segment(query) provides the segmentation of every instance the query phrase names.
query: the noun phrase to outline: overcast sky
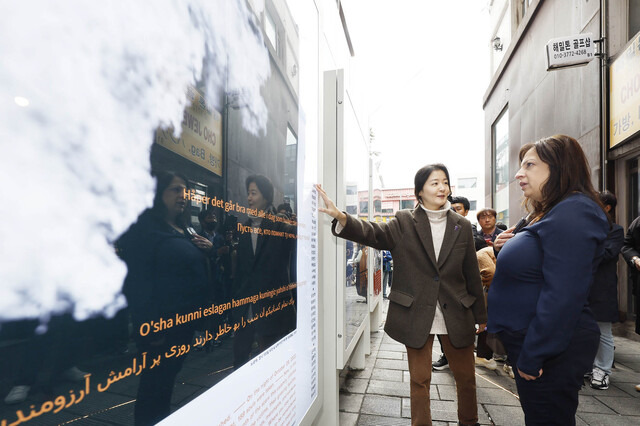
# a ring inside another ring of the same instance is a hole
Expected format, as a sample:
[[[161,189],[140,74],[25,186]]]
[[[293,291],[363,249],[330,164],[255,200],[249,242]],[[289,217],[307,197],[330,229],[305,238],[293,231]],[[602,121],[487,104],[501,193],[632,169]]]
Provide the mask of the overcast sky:
[[[426,163],[442,162],[449,167],[454,184],[457,175],[473,172],[480,178],[484,175],[484,132],[482,98],[488,84],[488,43],[489,35],[487,2],[483,0],[430,1],[422,0],[345,0],[343,6],[354,49],[352,84],[364,105],[355,105],[365,110],[376,139],[374,150],[380,151],[382,160],[380,170],[387,188],[412,186],[415,172]]]

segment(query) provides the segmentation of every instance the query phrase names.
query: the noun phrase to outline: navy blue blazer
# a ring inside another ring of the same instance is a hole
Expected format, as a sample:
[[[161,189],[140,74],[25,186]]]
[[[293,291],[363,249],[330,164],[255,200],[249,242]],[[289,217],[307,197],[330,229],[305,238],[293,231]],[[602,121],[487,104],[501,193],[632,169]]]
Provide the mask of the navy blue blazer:
[[[490,332],[508,331],[521,333],[525,336],[517,367],[526,374],[537,376],[545,361],[562,353],[567,347],[580,320],[591,324],[580,324],[598,330],[592,315],[587,306],[587,300],[594,273],[603,255],[604,245],[609,229],[609,223],[603,210],[592,200],[584,194],[572,194],[557,204],[539,221],[526,227],[506,243],[498,254],[496,271],[488,296],[488,328]]]

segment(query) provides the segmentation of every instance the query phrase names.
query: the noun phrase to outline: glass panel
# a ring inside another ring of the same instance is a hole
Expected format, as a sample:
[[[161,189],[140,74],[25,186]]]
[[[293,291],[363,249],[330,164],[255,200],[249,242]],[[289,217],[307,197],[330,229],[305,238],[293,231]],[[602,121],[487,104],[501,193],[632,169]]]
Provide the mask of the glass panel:
[[[507,224],[509,223],[509,199],[508,195],[509,173],[509,155],[508,110],[505,110],[498,119],[493,126],[494,162],[494,181],[493,208],[498,212],[497,217],[497,221]]]
[[[39,29],[12,39],[17,52],[31,51],[33,58],[4,56],[21,74],[4,69],[0,98],[5,98],[7,81],[12,93],[30,94],[32,108],[10,113],[2,132],[39,159],[28,178],[20,178],[24,190],[37,195],[43,207],[29,207],[3,217],[21,232],[3,232],[3,244],[11,245],[11,269],[0,268],[0,390],[11,393],[10,404],[0,404],[1,424],[154,424],[171,414],[170,424],[238,424],[274,418],[283,424],[298,424],[317,394],[317,244],[316,195],[312,187],[318,176],[315,155],[318,150],[318,15],[313,0],[266,1],[271,15],[265,13],[265,1],[226,0],[215,2],[177,2],[154,5],[152,23],[138,6],[99,3],[71,8],[42,4],[42,15],[34,16],[27,5],[16,3],[10,9],[16,29],[34,24]],[[289,46],[287,66],[266,46],[276,34]],[[20,157],[10,160],[0,154],[0,169],[19,176]],[[57,58],[43,68],[42,57]],[[72,11],[76,24],[65,26]]]
[[[357,199],[360,208],[358,216],[362,219],[367,219],[369,196],[369,182],[368,161],[369,155],[366,141],[363,137],[356,115],[347,93],[345,94],[344,109],[344,158],[349,160],[344,164],[344,177],[347,187],[357,195],[347,195],[347,205]],[[346,256],[345,305],[345,329],[344,348],[347,348],[368,313],[368,258],[370,254],[366,246],[354,242],[346,241]]]

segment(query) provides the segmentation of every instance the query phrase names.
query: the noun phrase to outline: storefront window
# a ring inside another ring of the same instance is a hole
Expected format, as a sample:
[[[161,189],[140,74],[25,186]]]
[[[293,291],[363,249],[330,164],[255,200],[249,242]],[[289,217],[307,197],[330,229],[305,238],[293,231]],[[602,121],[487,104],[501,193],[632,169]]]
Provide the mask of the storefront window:
[[[509,158],[508,154],[509,144],[508,121],[508,111],[506,108],[501,114],[492,127],[492,137],[494,158],[493,159],[493,167],[494,171],[493,176],[494,185],[493,192],[493,207],[497,212],[497,221],[507,224],[509,223],[509,198],[508,194],[509,176]]]
[[[346,248],[346,277],[344,291],[344,341],[343,349],[349,347],[368,314],[369,288],[369,258],[372,254],[372,250],[361,244],[345,240]],[[348,91],[345,91],[344,114],[344,158],[349,160],[344,163],[344,177],[349,189],[357,194],[359,205],[359,218],[367,220],[369,217],[369,188],[368,145],[361,132],[355,110],[351,102]]]
[[[400,204],[400,209],[414,209],[417,202],[414,200],[401,200]]]

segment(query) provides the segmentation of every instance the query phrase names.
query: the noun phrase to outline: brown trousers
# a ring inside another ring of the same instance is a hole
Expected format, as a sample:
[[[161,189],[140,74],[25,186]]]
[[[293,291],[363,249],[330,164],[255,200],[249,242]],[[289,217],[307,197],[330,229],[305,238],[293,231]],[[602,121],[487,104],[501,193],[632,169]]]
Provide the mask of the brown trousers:
[[[459,422],[465,425],[474,425],[478,420],[475,373],[474,344],[460,349],[452,346],[447,335],[441,335],[443,350],[455,379],[457,393]],[[411,425],[432,425],[430,405],[430,386],[432,371],[432,348],[434,335],[430,335],[424,346],[419,349],[406,347],[407,350],[410,378]]]

